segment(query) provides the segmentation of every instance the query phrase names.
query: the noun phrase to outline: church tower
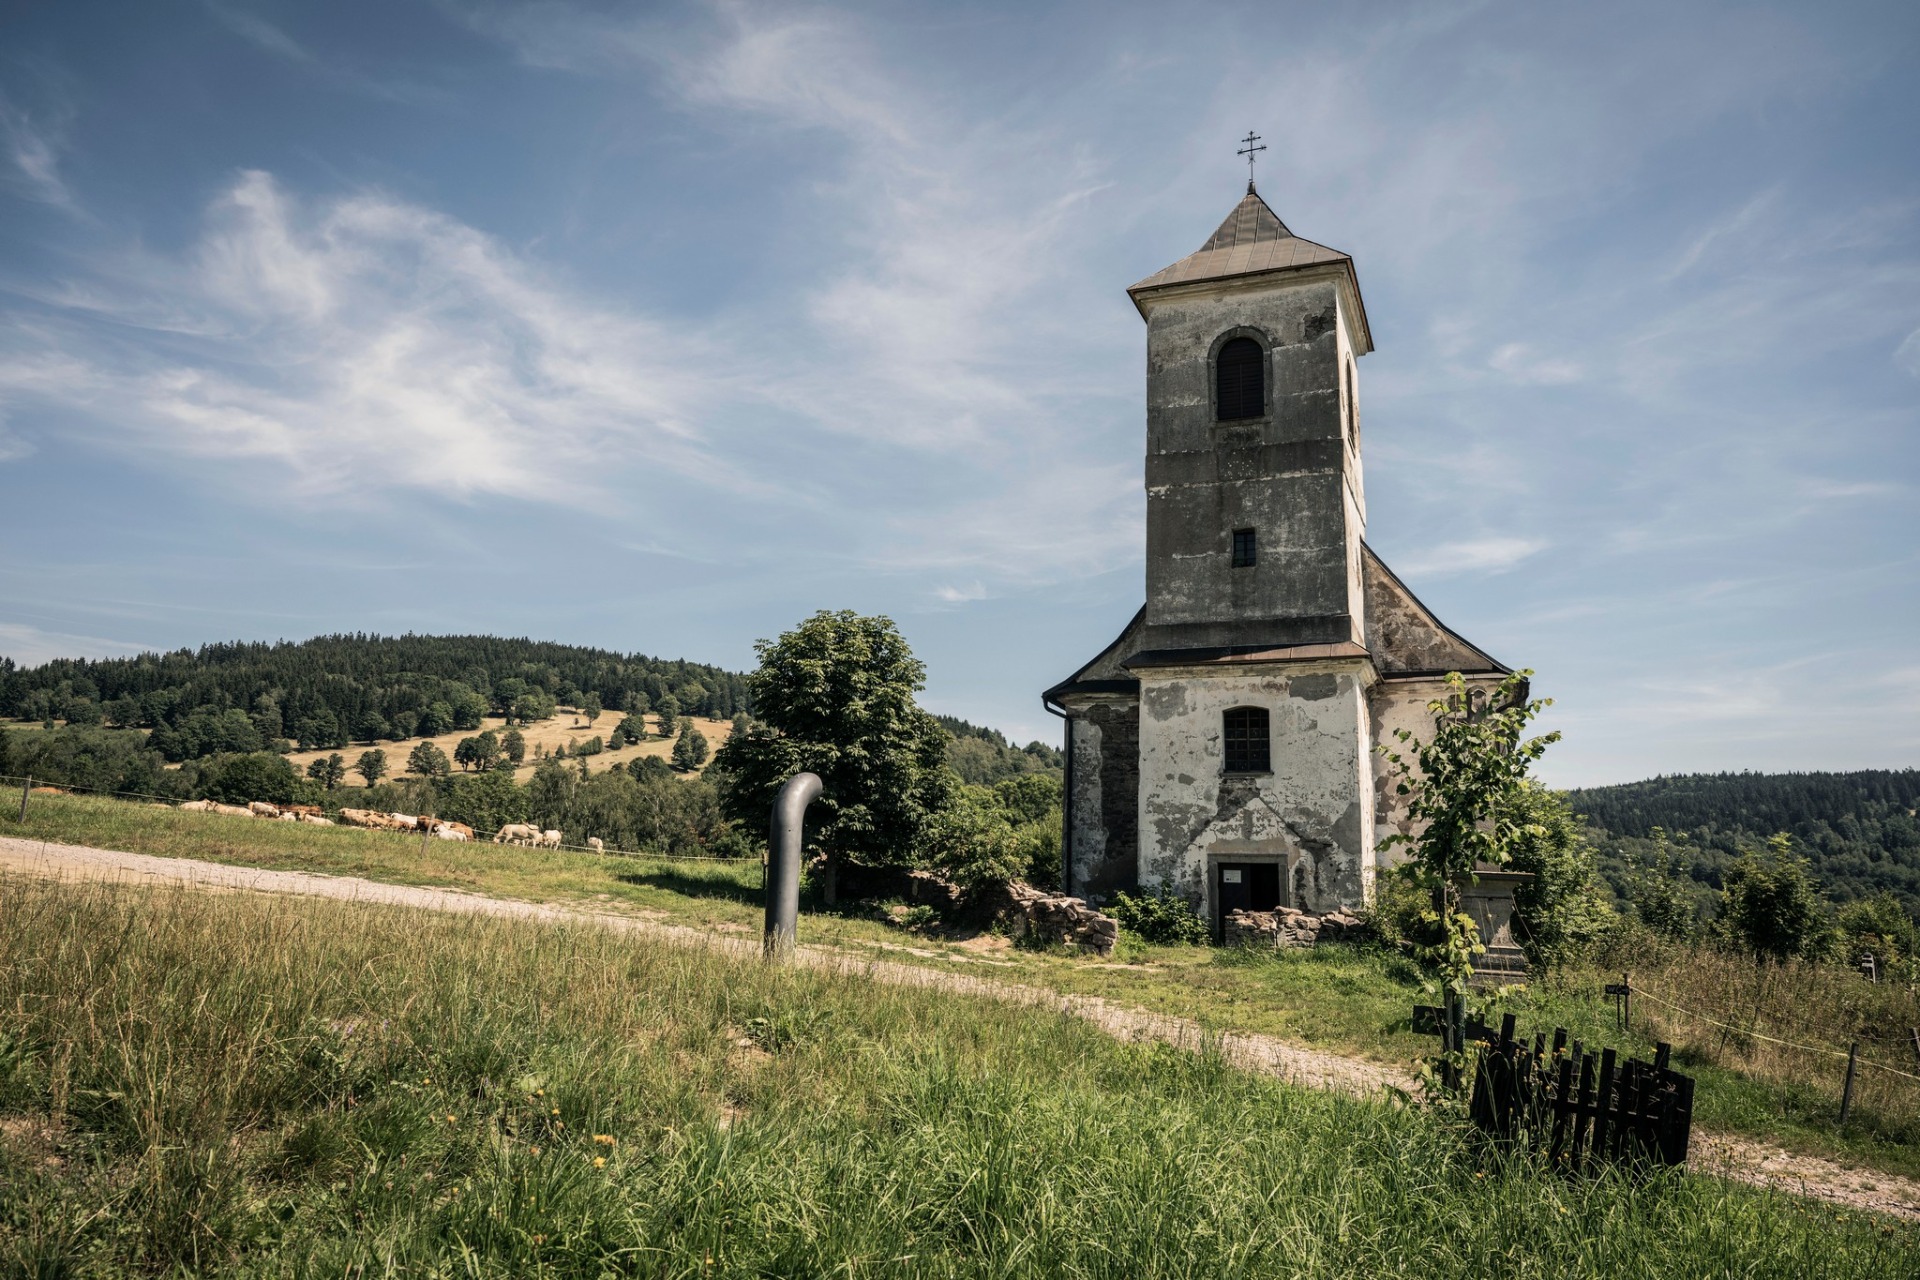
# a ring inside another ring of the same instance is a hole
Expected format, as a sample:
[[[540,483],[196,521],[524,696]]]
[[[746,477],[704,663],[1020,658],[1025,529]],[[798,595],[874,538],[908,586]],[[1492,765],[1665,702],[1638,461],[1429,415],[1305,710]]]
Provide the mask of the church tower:
[[[1372,747],[1402,723],[1423,730],[1422,710],[1448,670],[1496,681],[1507,669],[1442,626],[1366,547],[1357,361],[1373,348],[1354,263],[1349,255],[1294,235],[1249,183],[1246,195],[1200,249],[1127,290],[1146,325],[1146,605],[1118,639],[1044,700],[1067,719],[1068,788],[1065,860],[1069,892],[1098,898],[1141,885],[1184,893],[1220,927],[1226,912],[1289,906],[1314,913],[1358,906],[1370,900],[1379,838],[1405,822]]]

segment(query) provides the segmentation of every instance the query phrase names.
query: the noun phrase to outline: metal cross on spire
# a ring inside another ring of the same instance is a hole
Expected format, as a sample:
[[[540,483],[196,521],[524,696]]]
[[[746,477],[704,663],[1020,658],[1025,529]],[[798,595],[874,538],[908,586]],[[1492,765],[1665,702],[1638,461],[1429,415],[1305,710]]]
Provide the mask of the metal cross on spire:
[[[1246,156],[1249,167],[1249,191],[1253,191],[1255,153],[1268,149],[1263,145],[1256,145],[1261,143],[1260,136],[1250,130],[1248,135],[1242,141],[1245,145],[1235,154]]]

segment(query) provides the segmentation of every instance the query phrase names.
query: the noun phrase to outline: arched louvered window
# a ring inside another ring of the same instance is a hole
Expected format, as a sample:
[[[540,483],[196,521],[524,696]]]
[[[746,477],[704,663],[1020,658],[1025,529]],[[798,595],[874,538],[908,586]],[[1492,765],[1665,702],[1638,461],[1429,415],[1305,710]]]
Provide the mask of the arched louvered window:
[[[1264,773],[1270,771],[1269,712],[1262,707],[1236,707],[1224,711],[1224,770],[1228,773]]]
[[[1262,417],[1265,413],[1264,353],[1259,343],[1250,338],[1237,337],[1221,346],[1216,358],[1216,416],[1221,422]]]

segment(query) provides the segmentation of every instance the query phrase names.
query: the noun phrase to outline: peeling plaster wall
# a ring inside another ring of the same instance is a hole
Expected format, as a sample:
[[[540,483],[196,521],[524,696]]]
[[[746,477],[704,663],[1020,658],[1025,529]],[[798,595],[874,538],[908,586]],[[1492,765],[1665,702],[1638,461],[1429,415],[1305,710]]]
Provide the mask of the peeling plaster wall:
[[[1370,731],[1373,741],[1406,756],[1411,744],[1402,744],[1393,736],[1397,730],[1408,730],[1420,741],[1431,741],[1435,724],[1427,704],[1447,695],[1447,685],[1442,677],[1402,678],[1385,679],[1373,686],[1368,699]],[[1414,834],[1417,828],[1407,815],[1407,800],[1395,793],[1401,776],[1390,762],[1382,758],[1375,760],[1374,821],[1378,840],[1394,834]],[[1382,870],[1405,863],[1410,855],[1404,845],[1397,845],[1378,856],[1378,866]],[[1497,673],[1468,676],[1470,687],[1491,687],[1502,678]]]
[[[1360,542],[1364,517],[1356,450],[1349,447],[1343,406],[1346,363],[1351,349],[1340,289],[1333,279],[1304,277],[1186,294],[1154,301],[1148,320],[1147,573],[1146,649],[1361,640]],[[1268,413],[1260,419],[1217,422],[1213,402],[1213,353],[1223,338],[1252,335],[1268,350]],[[1248,526],[1258,531],[1259,564],[1237,570],[1230,566],[1231,532]]]
[[[1068,797],[1071,846],[1068,892],[1076,897],[1105,899],[1117,891],[1134,889],[1138,883],[1137,831],[1139,782],[1138,703],[1131,697],[1074,697],[1066,706],[1074,721],[1073,793]]]
[[[1139,878],[1141,885],[1174,887],[1212,914],[1210,860],[1238,856],[1284,858],[1286,903],[1315,913],[1364,905],[1371,887],[1374,816],[1370,724],[1366,696],[1372,668],[1363,662],[1272,665],[1243,671],[1179,668],[1144,673],[1141,680]],[[1225,775],[1222,771],[1222,713],[1235,706],[1261,706],[1270,711],[1271,775]]]

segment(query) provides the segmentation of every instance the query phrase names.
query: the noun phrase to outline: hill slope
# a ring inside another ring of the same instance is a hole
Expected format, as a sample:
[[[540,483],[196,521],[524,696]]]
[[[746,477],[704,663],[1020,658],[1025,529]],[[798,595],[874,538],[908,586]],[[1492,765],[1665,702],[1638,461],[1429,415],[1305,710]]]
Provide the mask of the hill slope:
[[[104,660],[60,659],[26,670],[0,658],[0,716],[153,729],[152,746],[175,762],[225,751],[251,751],[288,739],[309,750],[344,748],[351,741],[398,741],[476,727],[488,713],[542,720],[558,705],[599,704],[610,710],[648,710],[672,696],[682,712],[726,720],[747,705],[744,676],[708,665],[521,638],[343,634],[297,642],[208,644],[199,649]]]
[[[1914,814],[1920,803],[1920,769],[1828,773],[1684,775],[1568,792],[1573,808],[1602,833],[1602,869],[1617,886],[1623,858],[1633,842],[1647,840],[1657,827],[1697,847],[1691,874],[1702,883],[1718,886],[1723,869],[1739,852],[1780,831],[1793,836],[1832,898],[1842,902],[1890,889],[1915,916],[1920,916],[1920,822]]]

